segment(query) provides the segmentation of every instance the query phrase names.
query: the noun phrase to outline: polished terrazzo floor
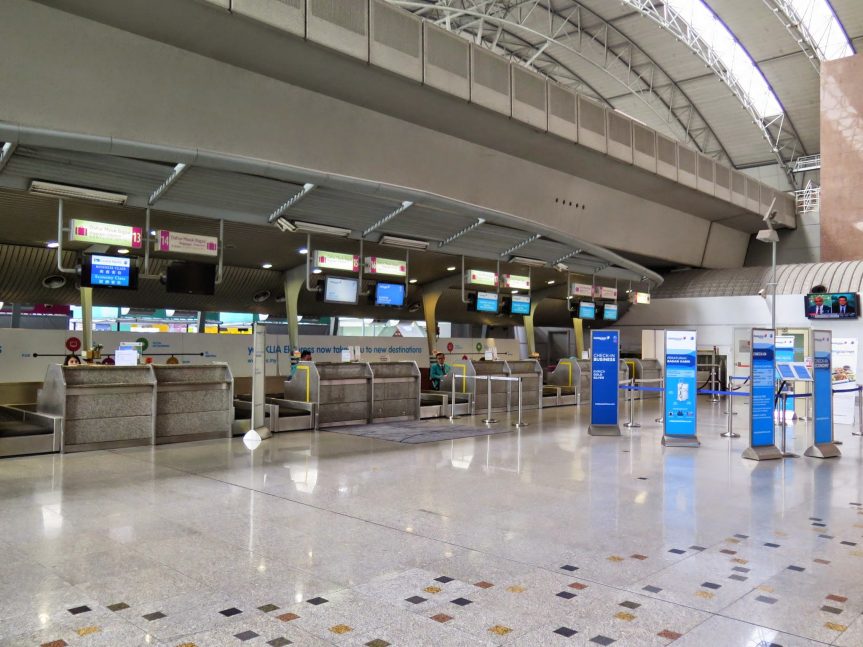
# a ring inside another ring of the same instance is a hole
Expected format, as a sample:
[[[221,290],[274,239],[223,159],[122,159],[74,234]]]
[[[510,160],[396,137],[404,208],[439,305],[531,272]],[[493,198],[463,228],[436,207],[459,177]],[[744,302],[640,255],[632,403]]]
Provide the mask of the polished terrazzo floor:
[[[327,432],[281,434],[251,450],[239,439],[89,453],[0,460],[0,645],[185,645],[313,645],[420,646],[519,645],[742,646],[863,645],[863,479],[860,438],[838,426],[844,457],[830,460],[803,458],[757,463],[740,459],[744,441],[720,438],[728,418],[706,400],[699,408],[701,449],[662,449],[655,403],[644,404],[643,427],[616,439],[586,436],[586,410],[569,407],[525,414],[530,425],[519,432],[412,446]],[[793,443],[805,449],[805,430],[798,425]],[[734,423],[744,427],[747,414],[741,407]]]

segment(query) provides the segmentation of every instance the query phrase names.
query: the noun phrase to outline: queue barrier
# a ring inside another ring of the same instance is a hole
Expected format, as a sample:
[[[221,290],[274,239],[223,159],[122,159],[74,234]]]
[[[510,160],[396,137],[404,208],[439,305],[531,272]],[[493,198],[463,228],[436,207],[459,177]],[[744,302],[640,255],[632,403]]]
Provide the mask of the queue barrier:
[[[458,417],[455,413],[455,386],[457,379],[467,380],[472,379],[476,381],[487,380],[487,402],[486,417],[483,421],[486,425],[495,424],[499,421],[492,418],[492,381],[499,381],[512,382],[514,381],[518,383],[518,401],[517,405],[518,419],[513,425],[517,427],[523,427],[528,425],[523,422],[522,414],[523,408],[523,388],[524,376],[470,375],[465,374],[456,376],[451,380],[452,390],[452,394],[449,419],[453,420]]]
[[[855,385],[855,388],[843,389],[833,389],[832,394],[841,393],[858,393],[857,399],[858,409],[858,427],[857,431],[852,431],[852,435],[857,436],[863,436],[863,385]]]

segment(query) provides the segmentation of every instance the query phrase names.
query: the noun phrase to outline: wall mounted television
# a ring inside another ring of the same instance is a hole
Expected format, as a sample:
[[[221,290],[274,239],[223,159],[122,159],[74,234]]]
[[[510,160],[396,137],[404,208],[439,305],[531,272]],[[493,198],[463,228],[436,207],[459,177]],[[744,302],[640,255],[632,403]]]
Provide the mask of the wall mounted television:
[[[814,293],[804,296],[804,304],[806,317],[810,319],[855,319],[859,317],[859,301],[858,294],[851,292],[842,292],[838,293]]]
[[[166,272],[166,292],[173,293],[195,295],[215,295],[216,264],[187,261],[173,261],[168,266]]]

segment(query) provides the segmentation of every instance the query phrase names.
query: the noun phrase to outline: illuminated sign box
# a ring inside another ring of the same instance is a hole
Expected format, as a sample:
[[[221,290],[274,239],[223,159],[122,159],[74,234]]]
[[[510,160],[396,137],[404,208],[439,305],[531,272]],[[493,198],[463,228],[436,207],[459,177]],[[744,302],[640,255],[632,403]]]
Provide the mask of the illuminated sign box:
[[[404,277],[407,272],[406,264],[404,260],[394,259],[388,259],[377,257],[365,257],[365,264],[367,269],[370,274],[390,275]]]
[[[75,242],[81,242],[101,244],[138,249],[142,247],[142,229],[138,227],[133,227],[75,219],[71,219],[69,240]]]
[[[593,297],[593,285],[573,283],[571,286],[571,295],[578,297]]]
[[[359,272],[359,264],[360,260],[359,256],[350,254],[316,250],[314,253],[314,266],[321,269],[354,272]]]
[[[162,252],[203,255],[204,256],[218,256],[218,238],[206,236],[176,232],[165,230],[159,230],[158,235],[157,250]]]
[[[498,283],[498,275],[494,272],[477,270],[475,269],[471,269],[467,271],[465,279],[468,284],[493,287],[497,287]]]
[[[617,289],[615,288],[600,286],[595,286],[593,296],[596,298],[616,300],[617,296]]]
[[[530,279],[528,276],[524,276],[507,274],[503,274],[501,277],[501,283],[502,287],[516,289],[523,289],[530,290]]]
[[[642,292],[634,292],[629,295],[629,301],[633,303],[642,304],[650,304],[651,300],[650,293]]]

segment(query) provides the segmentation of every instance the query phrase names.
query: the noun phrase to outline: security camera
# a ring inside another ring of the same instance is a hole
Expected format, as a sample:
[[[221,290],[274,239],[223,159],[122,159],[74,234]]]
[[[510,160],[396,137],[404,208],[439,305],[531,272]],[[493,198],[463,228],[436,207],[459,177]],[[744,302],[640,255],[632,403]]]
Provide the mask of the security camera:
[[[768,223],[772,223],[775,219],[777,216],[777,211],[773,210],[767,214],[763,217],[763,221]]]
[[[761,288],[758,292],[757,294],[763,298],[766,298],[766,290],[765,288]]]
[[[564,272],[569,270],[569,267],[565,264],[561,262],[557,263],[553,266],[557,271]]]
[[[762,229],[764,230],[759,230],[756,236],[757,240],[762,242],[769,243],[779,243],[779,238],[778,233],[772,229]]]

